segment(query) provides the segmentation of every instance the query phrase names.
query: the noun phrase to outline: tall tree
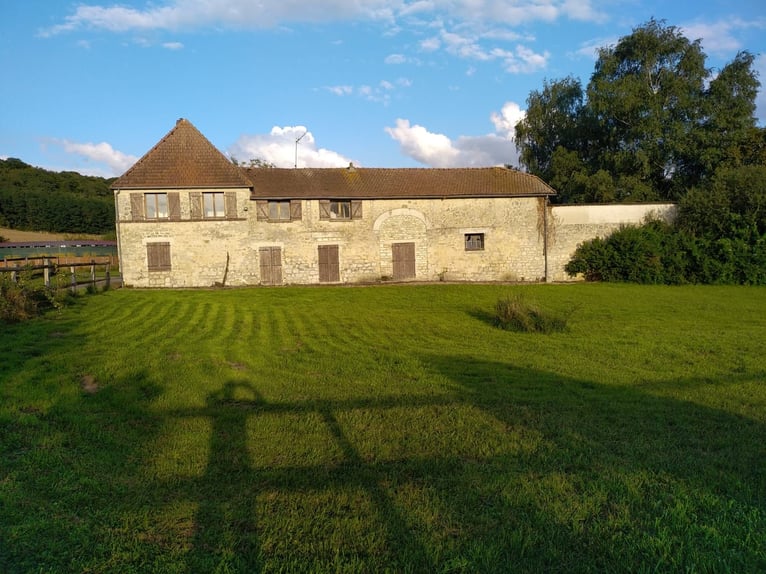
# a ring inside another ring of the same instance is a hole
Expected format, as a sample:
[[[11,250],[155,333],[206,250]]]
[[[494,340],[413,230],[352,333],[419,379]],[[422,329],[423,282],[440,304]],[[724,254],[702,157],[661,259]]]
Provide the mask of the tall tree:
[[[578,80],[571,78],[545,83],[542,92],[534,91],[529,95],[527,116],[515,127],[521,162],[528,170],[549,182],[560,191],[559,201],[640,201],[679,198],[689,188],[712,176],[719,167],[764,163],[766,152],[764,131],[755,125],[754,102],[759,84],[753,67],[754,57],[743,51],[714,78],[705,65],[705,56],[698,41],[690,41],[677,28],[652,19],[612,46],[601,49],[590,80],[584,93]]]

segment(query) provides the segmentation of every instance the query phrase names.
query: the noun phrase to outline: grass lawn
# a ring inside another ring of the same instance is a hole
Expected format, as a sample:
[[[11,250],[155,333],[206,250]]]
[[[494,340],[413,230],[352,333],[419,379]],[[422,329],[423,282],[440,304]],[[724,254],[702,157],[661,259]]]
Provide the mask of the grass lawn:
[[[766,288],[660,287],[579,284],[568,286],[449,285],[175,291],[118,290],[78,299],[72,307],[25,324],[0,325],[0,572],[38,572],[765,572],[766,556]],[[569,319],[569,331],[547,335],[512,333],[491,325],[496,300],[515,293]]]

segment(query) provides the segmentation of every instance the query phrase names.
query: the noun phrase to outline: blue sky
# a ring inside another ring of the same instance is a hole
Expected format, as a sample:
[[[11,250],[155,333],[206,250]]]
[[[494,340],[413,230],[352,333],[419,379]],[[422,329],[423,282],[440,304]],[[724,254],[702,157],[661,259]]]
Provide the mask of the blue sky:
[[[710,69],[721,68],[742,49],[754,53],[762,81],[766,84],[766,4],[761,0],[640,1],[632,0],[127,0],[115,4],[109,0],[0,0],[0,63],[4,75],[0,87],[0,158],[16,157],[39,167],[106,176],[120,175],[173,127],[177,118],[188,118],[221,151],[242,161],[257,157],[287,168],[294,165],[297,138],[298,166],[320,167],[354,165],[370,167],[460,167],[517,163],[511,128],[522,115],[529,92],[542,88],[543,80],[577,76],[585,86],[593,70],[596,47],[612,44],[652,17],[681,28],[690,39],[701,39]],[[766,125],[766,91],[759,92],[757,116],[761,125]]]

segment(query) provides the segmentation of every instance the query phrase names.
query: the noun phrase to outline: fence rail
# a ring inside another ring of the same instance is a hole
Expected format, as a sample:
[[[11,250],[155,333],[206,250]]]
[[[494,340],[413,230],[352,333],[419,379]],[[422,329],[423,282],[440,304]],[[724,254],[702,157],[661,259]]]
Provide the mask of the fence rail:
[[[18,282],[21,273],[28,272],[34,277],[42,275],[44,286],[50,288],[52,283],[51,279],[62,270],[68,270],[68,280],[66,285],[53,285],[60,289],[69,289],[74,295],[80,287],[101,284],[106,288],[111,287],[111,258],[107,257],[100,260],[92,259],[88,262],[59,264],[57,257],[23,257],[21,258],[11,258],[3,260],[4,265],[0,267],[0,273],[10,273],[11,281]],[[78,275],[79,268],[88,268],[88,276],[84,279]],[[104,267],[104,276],[97,278],[96,269]],[[17,263],[10,267],[9,263]],[[42,262],[34,264],[37,260]]]

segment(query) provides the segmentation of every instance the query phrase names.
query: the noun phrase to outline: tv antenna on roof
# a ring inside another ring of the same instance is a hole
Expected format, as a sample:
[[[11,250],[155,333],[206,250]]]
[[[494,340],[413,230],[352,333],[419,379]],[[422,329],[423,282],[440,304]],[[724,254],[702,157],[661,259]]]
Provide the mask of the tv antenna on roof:
[[[303,137],[308,133],[307,129],[302,135],[295,140],[295,159],[294,168],[297,168],[297,160],[298,148],[298,144]]]

